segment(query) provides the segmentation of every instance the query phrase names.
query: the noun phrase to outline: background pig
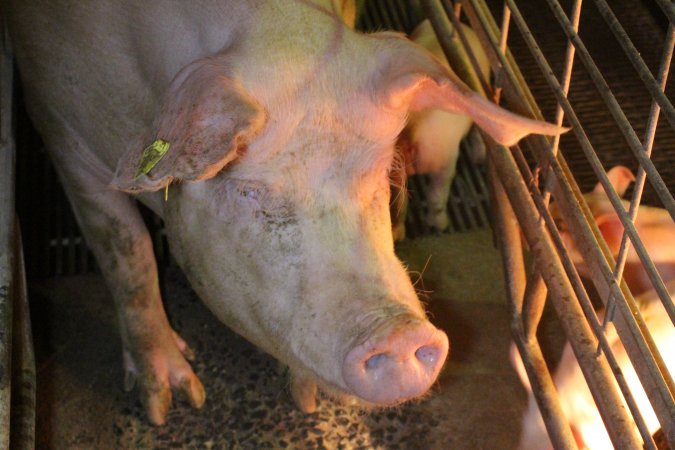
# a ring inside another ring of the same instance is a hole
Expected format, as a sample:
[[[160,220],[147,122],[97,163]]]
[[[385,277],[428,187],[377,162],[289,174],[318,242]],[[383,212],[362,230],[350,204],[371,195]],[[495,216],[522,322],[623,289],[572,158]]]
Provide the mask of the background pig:
[[[428,211],[424,219],[429,227],[441,231],[448,227],[449,222],[447,206],[451,185],[455,175],[460,143],[469,133],[473,123],[470,117],[438,109],[426,109],[411,114],[408,123],[401,134],[397,144],[401,152],[405,175],[428,174],[429,182],[426,194]],[[416,43],[432,53],[439,61],[448,66],[446,58],[429,21],[425,19],[413,32],[410,38]],[[394,194],[392,209],[394,226],[393,231],[395,241],[405,239],[405,223],[408,199],[403,190]],[[462,24],[462,30],[486,80],[489,78],[489,62],[476,35],[471,28]],[[477,130],[471,143],[472,159],[476,162],[481,161],[485,154],[485,146]],[[403,185],[404,181],[397,181],[396,184]]]
[[[553,376],[553,380],[559,395],[562,408],[571,426],[579,447],[595,450],[614,449],[593,400],[581,370],[568,342],[564,347],[561,359]],[[638,298],[642,315],[653,338],[670,373],[675,373],[675,329],[657,294],[653,291],[648,291]],[[550,441],[519,355],[514,344],[511,349],[512,362],[529,394],[528,407],[523,417],[520,443],[519,448],[525,450],[553,449]],[[661,427],[623,347],[610,323],[607,339],[650,432],[653,434]],[[671,282],[668,286],[671,298],[675,299],[675,283]]]
[[[352,31],[335,12],[345,4],[328,0],[172,0],[75,2],[34,0],[2,0],[3,18],[8,22],[30,114],[54,162],[84,234],[97,259],[116,304],[124,349],[125,387],[137,384],[151,422],[164,423],[174,389],[183,392],[196,408],[204,404],[204,388],[186,360],[193,353],[171,327],[162,306],[151,242],[131,193],[163,218],[173,255],[204,302],[228,326],[290,367],[292,396],[304,411],[314,410],[317,385],[332,394],[351,396],[368,405],[394,405],[425,393],[434,382],[448,353],[448,337],[429,322],[406,272],[394,253],[389,214],[389,172],[394,155],[394,143],[409,112],[434,107],[467,114],[499,142],[509,146],[528,133],[560,134],[556,126],[516,116],[472,93],[453,73],[401,36],[391,33],[364,35]]]
[[[634,225],[664,282],[675,278],[675,224],[666,209],[642,205],[639,209]],[[601,184],[598,183],[593,190],[584,196],[601,233],[615,258],[618,254],[624,230],[619,218]],[[652,284],[633,246],[630,247],[624,271],[624,277],[632,293],[637,295],[653,288]],[[608,171],[608,176],[618,195],[622,196],[635,178],[632,172],[627,167],[617,166]],[[563,228],[561,236],[565,245],[581,275],[587,276],[588,272],[582,257],[575,245],[571,235]],[[560,214],[553,203],[552,212],[554,218],[559,219]],[[625,210],[629,210],[629,201],[623,201]]]

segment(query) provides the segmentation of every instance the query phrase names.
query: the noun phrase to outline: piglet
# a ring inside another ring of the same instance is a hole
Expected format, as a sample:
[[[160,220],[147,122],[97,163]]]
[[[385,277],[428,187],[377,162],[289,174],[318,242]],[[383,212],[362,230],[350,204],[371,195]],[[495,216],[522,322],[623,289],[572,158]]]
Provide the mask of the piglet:
[[[675,224],[666,209],[643,205],[639,207],[635,223],[635,227],[647,251],[664,281],[675,279]],[[615,258],[618,254],[624,230],[619,218],[601,184],[599,182],[592,191],[583,195],[591,211],[601,233]],[[623,275],[633,295],[637,295],[653,288],[652,284],[633,246],[630,246]],[[607,174],[610,181],[619,196],[623,195],[635,178],[632,172],[624,166],[615,166]],[[562,224],[561,237],[577,268],[582,276],[589,276],[589,271],[570,233]],[[555,219],[560,219],[560,212],[553,204],[551,210]],[[629,201],[623,201],[624,208],[628,211]]]
[[[398,145],[405,175],[424,174],[428,175],[429,183],[426,193],[428,209],[424,220],[428,227],[441,231],[445,230],[449,223],[447,204],[459,154],[460,143],[468,134],[471,139],[471,159],[475,162],[481,162],[485,155],[485,145],[477,130],[472,128],[473,120],[466,115],[453,113],[440,109],[430,108],[411,113],[408,123],[398,139]],[[429,21],[425,20],[411,33],[411,39],[434,55],[444,65],[450,67]],[[407,197],[404,192],[394,192],[392,204],[393,232],[395,241],[405,239],[405,221],[407,210]],[[462,30],[479,65],[483,76],[487,79],[490,69],[489,62],[474,31],[462,23]],[[404,185],[403,179],[397,179],[393,184]]]
[[[575,356],[569,343],[564,346],[561,359],[553,376],[553,380],[558,393],[563,411],[570,424],[574,436],[579,448],[595,450],[614,449]],[[636,299],[641,306],[641,313],[670,373],[675,373],[675,329],[657,294],[652,289]],[[553,449],[533,394],[521,359],[513,343],[511,349],[511,361],[529,395],[528,406],[522,420],[522,428],[519,448],[523,450]],[[650,433],[654,434],[660,427],[658,420],[640,383],[636,373],[611,323],[606,336]],[[672,299],[675,299],[675,282],[670,282],[668,288]]]

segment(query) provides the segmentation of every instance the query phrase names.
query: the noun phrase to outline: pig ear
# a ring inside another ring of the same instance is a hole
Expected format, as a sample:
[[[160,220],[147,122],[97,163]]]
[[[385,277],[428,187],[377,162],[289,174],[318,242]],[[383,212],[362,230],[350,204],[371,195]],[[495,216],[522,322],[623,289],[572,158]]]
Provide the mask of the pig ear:
[[[226,75],[225,68],[214,60],[208,59],[190,64],[178,74],[170,86],[162,109],[145,141],[134,146],[125,153],[120,160],[112,184],[114,188],[129,192],[152,191],[160,189],[175,180],[197,181],[211,178],[236,157],[239,150],[262,129],[265,119],[263,109],[245,91]],[[161,146],[161,153],[156,151]]]
[[[615,166],[607,172],[607,175],[611,184],[614,188],[619,196],[622,197],[632,182],[636,179],[631,170],[624,166]],[[599,193],[604,193],[604,189],[599,182],[594,188],[594,192]]]
[[[569,129],[523,117],[505,110],[469,89],[450,69],[441,64],[421,48],[408,44],[403,49],[399,48],[400,54],[387,63],[378,77],[384,77],[378,81],[382,87],[379,91],[386,106],[394,109],[407,106],[410,111],[416,111],[428,108],[439,108],[450,112],[468,115],[484,131],[500,144],[507,146],[515,145],[520,139],[529,134],[558,135]]]

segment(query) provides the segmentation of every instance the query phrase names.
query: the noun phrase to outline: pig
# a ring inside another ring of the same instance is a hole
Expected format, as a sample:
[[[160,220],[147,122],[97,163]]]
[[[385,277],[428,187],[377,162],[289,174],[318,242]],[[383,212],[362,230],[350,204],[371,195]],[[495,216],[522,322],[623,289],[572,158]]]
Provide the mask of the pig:
[[[664,281],[675,279],[675,224],[666,209],[641,204],[634,225],[647,251]],[[618,254],[624,230],[619,218],[601,184],[599,182],[591,192],[584,194],[584,198],[602,235],[615,258]],[[633,246],[631,246],[627,256],[623,277],[635,296],[654,288]],[[560,221],[560,213],[554,203],[551,208],[553,217],[561,224],[561,238],[580,274],[587,277],[589,273],[582,256],[577,248],[571,235]],[[610,181],[619,196],[623,196],[626,190],[635,179],[634,174],[625,166],[615,166],[606,173]],[[628,212],[630,202],[623,200],[623,206]]]
[[[389,213],[389,172],[394,156],[394,143],[410,111],[433,107],[466,114],[497,141],[510,146],[529,133],[560,134],[564,128],[515,115],[472,93],[452,72],[397,33],[360,34],[351,29],[337,12],[346,3],[327,0],[168,0],[79,2],[32,0],[2,0],[3,15],[8,25],[25,93],[26,107],[56,167],[86,240],[94,253],[115,303],[122,339],[126,389],[136,386],[151,423],[164,424],[174,390],[184,394],[197,409],[205,402],[205,389],[187,361],[193,352],[170,325],[163,308],[151,241],[135,202],[141,201],[164,220],[171,252],[200,298],[221,322],[289,367],[291,395],[301,411],[315,411],[317,390],[372,406],[396,405],[425,393],[434,384],[448,353],[448,336],[430,323],[406,271],[394,252]]]
[[[577,444],[581,449],[600,450],[614,448],[586,383],[580,367],[573,353],[571,346],[568,342],[563,349],[562,356],[553,376],[553,380],[558,393],[563,411],[569,422]],[[675,329],[656,292],[652,290],[642,294],[637,300],[646,324],[670,373],[675,373]],[[519,448],[523,450],[553,449],[522,363],[515,346],[511,345],[511,361],[528,393],[528,407],[522,419],[522,427]],[[658,420],[633,367],[611,323],[607,335],[608,341],[649,431],[653,435],[660,427]],[[671,298],[675,301],[675,282],[670,281],[668,288]]]
[[[440,109],[427,109],[410,114],[409,121],[398,139],[397,146],[400,152],[405,175],[428,174],[429,182],[426,192],[427,212],[423,219],[429,228],[443,232],[449,225],[447,206],[451,185],[455,175],[460,143],[471,132],[473,123],[470,117]],[[410,39],[427,50],[443,64],[449,67],[447,60],[439,43],[429,20],[423,20],[411,34]],[[393,233],[395,242],[405,238],[405,222],[408,198],[403,191],[397,192],[393,195],[392,210]],[[490,68],[489,61],[474,31],[462,23],[462,30],[478,63],[483,79],[488,80]],[[483,161],[485,154],[485,145],[477,131],[473,130],[470,149],[472,160],[477,163]],[[403,173],[395,181],[395,187],[404,186]]]

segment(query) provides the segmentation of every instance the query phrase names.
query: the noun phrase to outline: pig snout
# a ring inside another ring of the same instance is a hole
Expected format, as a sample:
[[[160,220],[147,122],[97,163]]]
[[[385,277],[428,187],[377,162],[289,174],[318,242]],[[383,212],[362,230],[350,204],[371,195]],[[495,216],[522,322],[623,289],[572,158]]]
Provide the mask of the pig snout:
[[[344,379],[347,385],[353,392],[364,400],[380,405],[393,405],[424,394],[435,381],[448,355],[449,343],[446,334],[427,321],[423,321],[416,318],[402,319],[395,325],[382,332],[373,333],[366,341],[353,347],[347,354],[344,360],[342,370]]]

